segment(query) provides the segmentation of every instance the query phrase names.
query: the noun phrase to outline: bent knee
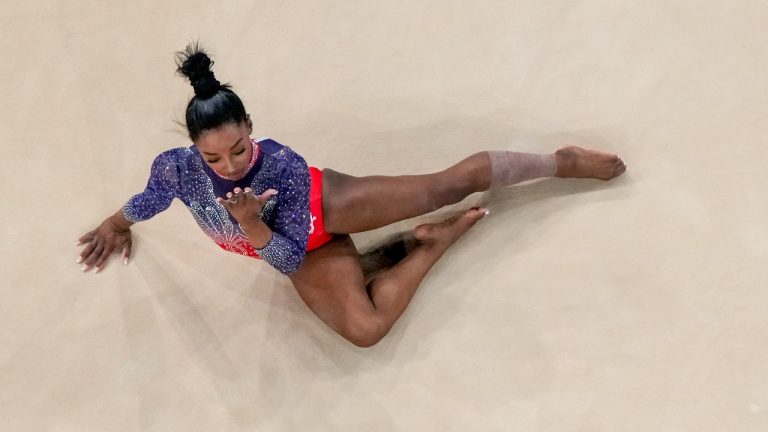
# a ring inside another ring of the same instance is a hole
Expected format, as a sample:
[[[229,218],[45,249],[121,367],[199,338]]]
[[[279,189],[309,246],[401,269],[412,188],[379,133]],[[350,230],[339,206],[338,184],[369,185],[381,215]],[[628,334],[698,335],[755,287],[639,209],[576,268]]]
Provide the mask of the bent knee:
[[[379,342],[388,333],[389,328],[379,321],[376,317],[368,316],[350,320],[341,333],[343,337],[358,347],[371,347]]]

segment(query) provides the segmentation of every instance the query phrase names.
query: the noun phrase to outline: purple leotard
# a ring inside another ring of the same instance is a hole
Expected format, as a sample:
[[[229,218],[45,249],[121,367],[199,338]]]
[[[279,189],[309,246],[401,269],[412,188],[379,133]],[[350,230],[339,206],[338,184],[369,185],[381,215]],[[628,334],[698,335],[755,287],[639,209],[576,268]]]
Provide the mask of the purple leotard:
[[[311,225],[309,208],[310,174],[305,160],[289,148],[269,138],[261,138],[251,142],[258,154],[255,164],[241,180],[233,181],[222,178],[204,163],[195,146],[174,148],[166,151],[157,156],[153,162],[149,179],[145,190],[129,199],[122,209],[125,217],[132,222],[147,220],[169,207],[174,198],[180,199],[188,208],[202,230],[222,248],[229,251],[264,260],[284,274],[290,274],[298,270],[304,258]],[[256,249],[251,245],[239,224],[224,207],[216,202],[216,197],[224,197],[236,187],[249,187],[258,195],[271,188],[277,190],[278,194],[270,199],[263,208],[261,218],[273,232],[272,238],[264,248]]]

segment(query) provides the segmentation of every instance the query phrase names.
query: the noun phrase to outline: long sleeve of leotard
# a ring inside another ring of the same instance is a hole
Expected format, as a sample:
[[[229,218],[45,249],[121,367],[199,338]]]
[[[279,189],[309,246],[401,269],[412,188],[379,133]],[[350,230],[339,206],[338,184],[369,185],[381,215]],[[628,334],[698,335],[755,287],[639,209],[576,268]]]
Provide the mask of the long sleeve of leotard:
[[[273,230],[273,236],[264,248],[256,249],[262,259],[284,274],[290,274],[298,270],[303,261],[309,234],[310,221],[309,202],[310,178],[307,165],[303,158],[296,153],[290,152],[278,191],[275,218],[267,225]]]
[[[131,197],[122,208],[123,214],[127,220],[135,223],[149,219],[169,207],[173,199],[179,195],[180,176],[177,153],[184,149],[172,149],[162,153],[155,158],[152,165],[147,185],[144,191]]]

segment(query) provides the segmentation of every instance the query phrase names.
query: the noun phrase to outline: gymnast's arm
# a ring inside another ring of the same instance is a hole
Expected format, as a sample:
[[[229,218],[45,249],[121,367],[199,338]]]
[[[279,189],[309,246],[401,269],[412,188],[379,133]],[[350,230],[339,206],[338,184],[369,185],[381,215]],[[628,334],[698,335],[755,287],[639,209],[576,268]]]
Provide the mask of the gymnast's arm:
[[[310,218],[309,207],[309,200],[310,180],[306,163],[298,154],[292,154],[291,158],[293,170],[282,180],[278,196],[275,219],[271,225],[266,228],[271,228],[271,236],[265,246],[261,247],[261,243],[255,243],[251,241],[262,259],[284,274],[289,275],[297,271],[303,262],[309,235]]]
[[[83,264],[82,270],[86,271],[93,267],[99,272],[114,251],[122,251],[123,259],[127,265],[132,243],[130,228],[134,223],[148,219],[169,207],[174,197],[178,196],[180,171],[178,166],[176,148],[160,154],[154,160],[147,186],[144,191],[131,197],[121,209],[103,221],[98,227],[79,238],[78,245],[88,243],[76,261]]]

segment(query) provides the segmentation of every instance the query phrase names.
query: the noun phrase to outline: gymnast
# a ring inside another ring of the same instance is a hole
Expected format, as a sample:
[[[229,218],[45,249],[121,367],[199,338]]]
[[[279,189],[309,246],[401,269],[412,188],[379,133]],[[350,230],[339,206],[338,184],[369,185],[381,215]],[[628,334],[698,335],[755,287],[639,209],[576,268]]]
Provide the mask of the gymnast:
[[[457,203],[472,193],[505,187],[527,180],[544,177],[612,179],[627,169],[618,156],[568,145],[552,154],[536,154],[507,151],[486,151],[475,153],[443,171],[421,175],[355,177],[332,170],[310,167],[298,153],[268,137],[251,138],[253,124],[241,101],[229,84],[222,84],[214,77],[210,56],[195,42],[176,54],[177,72],[189,79],[195,94],[186,107],[186,126],[193,146],[170,149],[155,157],[146,189],[130,198],[120,209],[78,240],[78,245],[86,244],[77,261],[85,272],[92,268],[99,273],[113,252],[120,252],[127,265],[132,243],[130,225],[150,218],[169,207],[174,197],[183,201],[202,230],[225,250],[263,260],[288,276],[304,302],[325,324],[356,346],[371,347],[383,338],[404,311],[425,275],[452,244],[489,212],[484,208],[472,208],[442,222],[419,225],[402,241],[380,255],[392,260],[384,267],[367,266],[349,236],[428,213],[447,205]]]

